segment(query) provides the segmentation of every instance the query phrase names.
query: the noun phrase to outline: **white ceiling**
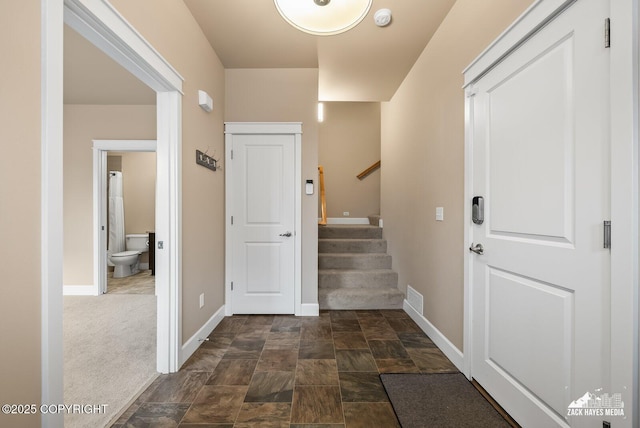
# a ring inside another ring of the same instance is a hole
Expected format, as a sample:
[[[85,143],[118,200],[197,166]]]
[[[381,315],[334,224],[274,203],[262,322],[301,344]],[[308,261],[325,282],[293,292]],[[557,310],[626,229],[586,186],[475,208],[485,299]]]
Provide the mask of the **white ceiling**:
[[[189,9],[226,68],[319,68],[319,100],[324,101],[386,101],[391,98],[456,0],[373,0],[373,6],[364,21],[348,32],[333,36],[314,36],[298,31],[285,22],[278,13],[272,0],[183,0]],[[155,104],[155,94],[129,73],[99,51],[71,29],[65,27],[65,103],[84,104]],[[380,29],[373,23],[373,15],[379,8],[390,8],[393,14],[392,24]]]

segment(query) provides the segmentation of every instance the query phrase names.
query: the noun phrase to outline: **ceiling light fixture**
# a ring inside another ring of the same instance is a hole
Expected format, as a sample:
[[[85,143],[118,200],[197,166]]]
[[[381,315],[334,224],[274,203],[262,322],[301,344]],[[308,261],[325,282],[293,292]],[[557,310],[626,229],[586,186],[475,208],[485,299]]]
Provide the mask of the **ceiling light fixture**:
[[[371,7],[373,0],[290,0],[274,0],[276,8],[282,17],[291,25],[301,31],[314,35],[326,36],[339,34],[348,31],[360,23],[367,15]]]

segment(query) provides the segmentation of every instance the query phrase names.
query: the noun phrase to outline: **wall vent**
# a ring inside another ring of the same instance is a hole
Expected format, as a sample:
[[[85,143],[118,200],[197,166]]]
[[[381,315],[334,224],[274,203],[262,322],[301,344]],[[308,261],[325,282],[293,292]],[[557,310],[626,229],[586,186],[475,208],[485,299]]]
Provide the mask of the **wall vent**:
[[[410,305],[421,315],[423,315],[423,296],[409,285],[407,285],[407,300]]]

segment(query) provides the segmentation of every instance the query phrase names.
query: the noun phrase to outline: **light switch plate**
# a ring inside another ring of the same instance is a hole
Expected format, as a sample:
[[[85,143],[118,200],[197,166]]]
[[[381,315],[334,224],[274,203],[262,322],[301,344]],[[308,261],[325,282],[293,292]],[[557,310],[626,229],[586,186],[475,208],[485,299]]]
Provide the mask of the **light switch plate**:
[[[443,207],[436,207],[436,221],[443,221],[444,218]]]

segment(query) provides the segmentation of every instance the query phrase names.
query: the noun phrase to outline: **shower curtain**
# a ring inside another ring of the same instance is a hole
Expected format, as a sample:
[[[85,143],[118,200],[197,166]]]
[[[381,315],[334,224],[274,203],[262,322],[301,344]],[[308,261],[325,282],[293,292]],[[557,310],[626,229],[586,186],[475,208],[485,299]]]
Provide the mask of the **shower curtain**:
[[[118,171],[110,171],[109,186],[109,195],[108,199],[109,207],[109,224],[108,253],[109,255],[125,251],[124,209],[123,206],[122,173]]]

